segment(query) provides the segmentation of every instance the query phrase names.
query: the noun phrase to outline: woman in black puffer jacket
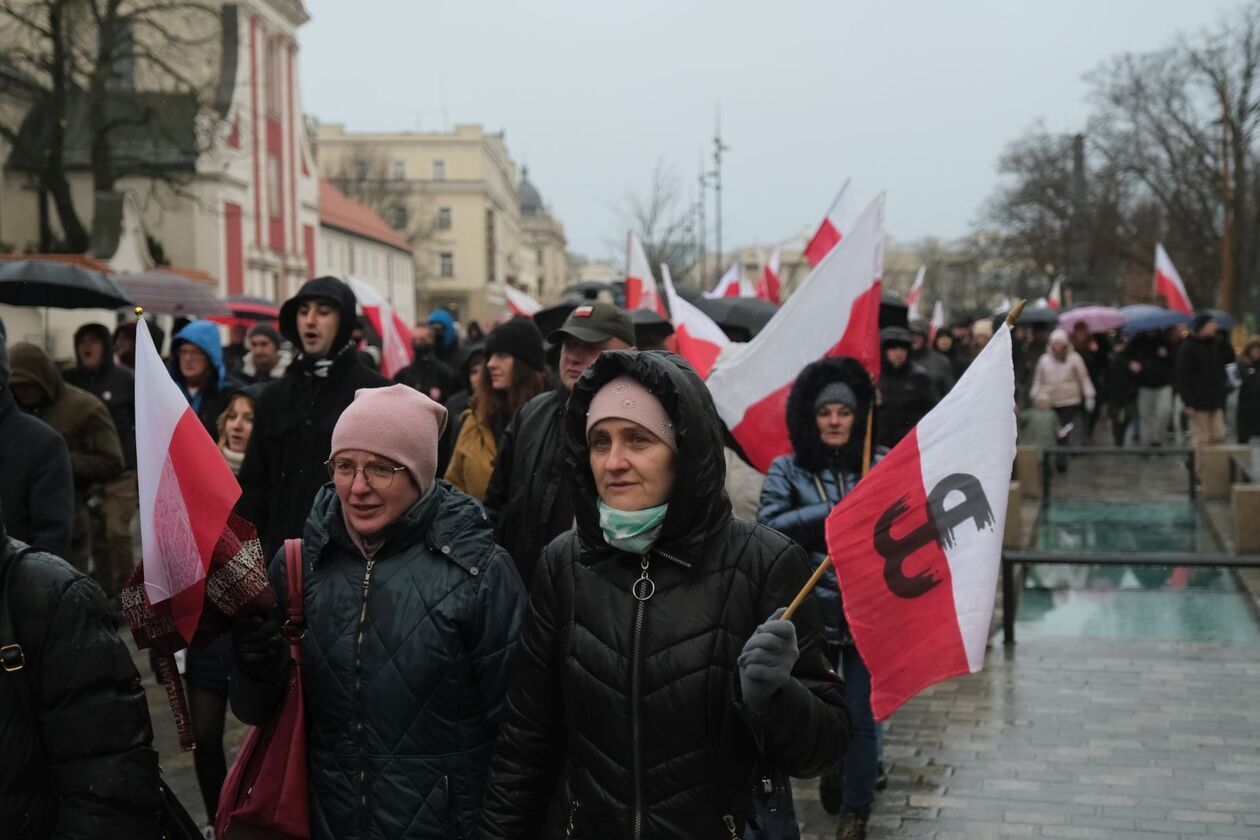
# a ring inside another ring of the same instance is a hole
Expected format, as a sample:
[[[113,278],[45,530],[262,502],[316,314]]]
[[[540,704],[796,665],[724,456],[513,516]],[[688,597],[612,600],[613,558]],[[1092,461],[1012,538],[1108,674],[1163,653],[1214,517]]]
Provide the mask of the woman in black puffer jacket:
[[[710,396],[693,369],[665,352],[605,352],[576,384],[564,420],[577,526],[547,546],[536,574],[486,795],[481,828],[484,838],[727,839],[742,837],[755,781],[775,771],[811,777],[833,763],[851,737],[839,679],[828,665],[817,604],[811,596],[791,622],[774,621],[811,574],[805,551],[769,528],[734,520],[724,492],[723,432]]]

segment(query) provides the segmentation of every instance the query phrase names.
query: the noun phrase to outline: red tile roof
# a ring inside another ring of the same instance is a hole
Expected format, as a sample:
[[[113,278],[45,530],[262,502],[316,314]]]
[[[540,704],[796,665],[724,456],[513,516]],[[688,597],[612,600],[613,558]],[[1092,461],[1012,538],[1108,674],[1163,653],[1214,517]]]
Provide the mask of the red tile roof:
[[[410,254],[412,247],[401,237],[376,213],[366,206],[349,198],[327,180],[320,180],[320,224],[379,242]]]

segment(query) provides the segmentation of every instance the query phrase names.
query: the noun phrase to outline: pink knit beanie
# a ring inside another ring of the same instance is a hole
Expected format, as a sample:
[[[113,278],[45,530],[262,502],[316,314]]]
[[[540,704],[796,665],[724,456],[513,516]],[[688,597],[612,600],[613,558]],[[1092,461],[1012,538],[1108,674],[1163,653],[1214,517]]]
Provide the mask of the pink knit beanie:
[[[447,409],[407,385],[396,384],[385,388],[365,388],[357,390],[354,400],[342,413],[332,434],[330,458],[345,450],[364,450],[393,460],[407,468],[423,494],[433,487],[438,459],[438,442],[447,422]]]
[[[628,376],[622,376],[605,383],[592,399],[587,415],[586,433],[588,437],[592,428],[600,421],[611,418],[627,420],[637,423],[658,437],[676,453],[677,447],[674,426],[668,414],[659,400],[638,381]]]

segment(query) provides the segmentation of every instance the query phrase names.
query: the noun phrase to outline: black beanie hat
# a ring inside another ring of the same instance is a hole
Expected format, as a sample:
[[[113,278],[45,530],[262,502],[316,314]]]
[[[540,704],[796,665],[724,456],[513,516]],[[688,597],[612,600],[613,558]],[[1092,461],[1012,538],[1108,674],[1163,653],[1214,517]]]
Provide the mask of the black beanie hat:
[[[1214,320],[1212,315],[1208,313],[1197,313],[1192,320],[1192,332],[1197,335],[1206,325],[1210,321]]]
[[[496,353],[505,353],[518,359],[539,372],[545,369],[545,356],[542,334],[531,318],[516,317],[492,329],[485,342],[485,352],[487,357],[492,356]]]

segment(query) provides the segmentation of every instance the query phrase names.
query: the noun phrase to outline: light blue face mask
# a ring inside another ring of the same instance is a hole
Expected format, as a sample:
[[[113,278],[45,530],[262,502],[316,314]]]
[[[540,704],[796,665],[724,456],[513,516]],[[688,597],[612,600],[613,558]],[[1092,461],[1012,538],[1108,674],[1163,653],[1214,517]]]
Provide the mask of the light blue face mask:
[[[669,504],[665,503],[659,506],[637,511],[624,511],[612,508],[600,500],[598,506],[600,517],[600,526],[607,543],[615,548],[637,555],[645,554],[654,546],[660,535]]]

